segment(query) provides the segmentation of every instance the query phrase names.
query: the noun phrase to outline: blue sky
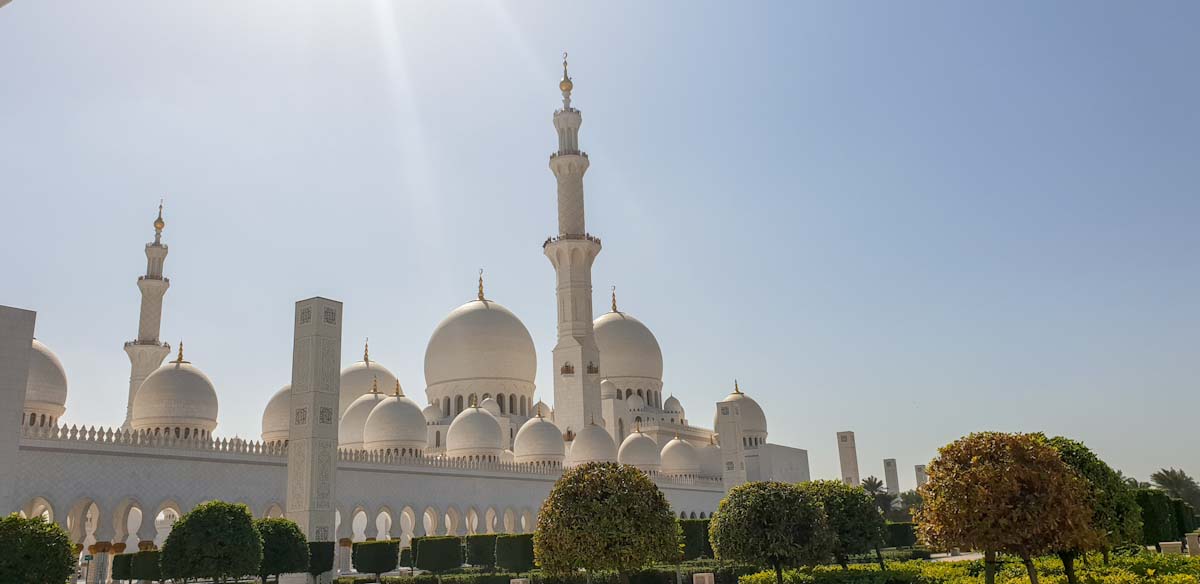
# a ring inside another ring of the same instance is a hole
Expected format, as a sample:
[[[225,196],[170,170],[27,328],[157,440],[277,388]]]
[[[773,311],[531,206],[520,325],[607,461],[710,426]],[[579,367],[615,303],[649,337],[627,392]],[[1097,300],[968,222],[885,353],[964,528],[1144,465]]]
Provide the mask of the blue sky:
[[[1001,3],[436,2],[132,1],[117,3],[17,0],[0,11],[1,303],[38,310],[37,335],[59,353],[70,375],[69,423],[116,425],[123,417],[129,365],[121,345],[136,334],[137,286],[158,197],[166,197],[169,290],[162,334],[215,380],[221,402],[219,434],[257,436],[261,411],[271,393],[289,381],[292,302],[319,294],[346,302],[344,361],[357,359],[363,336],[410,393],[422,393],[424,345],[438,320],[474,294],[476,270],[486,267],[488,294],[521,316],[539,348],[539,396],[551,397],[548,356],[554,342],[553,273],[539,246],[556,228],[555,182],[547,167],[561,51],[569,49],[591,167],[586,182],[589,230],[605,239],[594,273],[597,309],[615,283],[622,308],[651,326],[665,351],[665,390],[679,397],[693,420],[704,425],[735,379],[767,409],[771,441],[808,449],[814,477],[837,477],[835,431],[855,430],[862,473],[882,476],[882,458],[898,458],[903,488],[913,487],[912,465],[928,461],[940,445],[975,429],[1042,431],[1082,439],[1116,467],[1144,479],[1158,467],[1179,466],[1200,475],[1190,438],[1200,406],[1200,229],[1200,78],[1195,74],[1200,6],[1194,3],[1019,2]]]

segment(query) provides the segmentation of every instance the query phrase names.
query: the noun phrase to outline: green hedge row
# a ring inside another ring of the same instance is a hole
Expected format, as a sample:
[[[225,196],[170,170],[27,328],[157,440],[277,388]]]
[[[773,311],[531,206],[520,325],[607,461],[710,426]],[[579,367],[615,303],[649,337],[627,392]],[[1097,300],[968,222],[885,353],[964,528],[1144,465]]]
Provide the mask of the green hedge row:
[[[692,560],[702,558],[713,558],[714,556],[709,537],[709,519],[686,519],[679,521],[684,539],[684,549],[683,556],[684,560]]]
[[[569,578],[548,578],[535,571],[531,574],[507,572],[440,575],[440,584],[509,584],[510,579],[531,576],[533,581],[539,584],[587,584],[588,576],[582,573]],[[738,584],[738,577],[757,573],[759,568],[749,566],[708,564],[692,565],[684,563],[680,569],[685,582],[691,582],[693,573],[714,572],[716,584]],[[657,566],[630,574],[630,584],[676,584],[676,571],[674,566]],[[385,577],[381,580],[385,584],[438,584],[439,577],[427,574],[422,575]],[[591,574],[591,584],[620,584],[620,578],[616,573],[600,572]],[[336,579],[337,584],[363,584],[374,581],[373,577],[366,576],[344,577]]]
[[[497,536],[495,543],[495,556],[496,564],[502,569],[518,573],[526,573],[531,571],[535,565],[533,534],[505,534]]]
[[[397,568],[399,559],[399,542],[395,540],[385,540],[381,541],[367,541],[354,543],[352,547],[352,565],[357,572],[377,575],[393,571]]]
[[[886,524],[885,543],[887,547],[894,547],[899,548],[916,546],[917,540],[915,529],[915,524],[910,522],[890,522]]]
[[[440,574],[449,570],[461,567],[464,562],[464,556],[462,539],[456,536],[433,536],[429,537],[414,538],[415,562],[416,568],[436,574]]]
[[[491,569],[496,565],[496,544],[497,534],[478,534],[476,535],[468,535],[465,539],[465,563],[471,565]]]

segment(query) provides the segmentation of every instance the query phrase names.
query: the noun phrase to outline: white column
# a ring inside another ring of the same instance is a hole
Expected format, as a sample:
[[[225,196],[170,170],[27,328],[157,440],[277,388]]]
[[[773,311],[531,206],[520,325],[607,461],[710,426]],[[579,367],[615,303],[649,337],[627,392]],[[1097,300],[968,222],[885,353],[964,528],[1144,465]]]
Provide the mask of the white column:
[[[722,463],[722,474],[724,490],[728,491],[734,487],[747,482],[747,472],[745,466],[745,460],[739,409],[735,402],[723,402],[716,403],[717,413],[715,429],[719,436],[720,451]]]
[[[926,465],[915,465],[914,467],[916,484],[918,488],[924,485],[928,482],[928,476],[926,472]]]
[[[887,493],[895,495],[900,493],[898,479],[898,471],[896,459],[884,459],[884,470],[885,482]]]
[[[17,461],[28,372],[36,316],[36,312],[4,306],[0,306],[0,469],[14,469],[18,467]],[[0,517],[17,511],[22,502],[15,500],[14,494],[17,472],[0,471]]]
[[[292,373],[290,426],[288,448],[288,480],[287,517],[297,523],[310,542],[335,542],[334,486],[337,461],[337,432],[340,379],[342,303],[317,297],[296,303]],[[311,582],[331,582],[332,571],[314,579],[304,579]]]
[[[859,486],[861,482],[856,452],[855,437],[852,431],[837,432],[839,456],[841,472],[843,482],[851,486]]]

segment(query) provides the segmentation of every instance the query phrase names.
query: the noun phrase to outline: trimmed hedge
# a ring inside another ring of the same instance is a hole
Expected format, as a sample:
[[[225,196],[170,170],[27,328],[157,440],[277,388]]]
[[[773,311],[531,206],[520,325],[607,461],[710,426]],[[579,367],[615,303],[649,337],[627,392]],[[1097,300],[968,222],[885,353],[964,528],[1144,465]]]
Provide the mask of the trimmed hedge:
[[[702,558],[713,558],[714,556],[709,537],[709,519],[687,519],[679,521],[683,535],[684,543],[683,560],[691,560]]]
[[[685,563],[679,566],[685,582],[691,582],[694,573],[711,572],[715,574],[716,584],[738,584],[738,577],[757,573],[761,568],[740,565],[724,564],[709,561]],[[489,574],[478,573],[468,574],[452,574],[440,576],[440,584],[508,584],[511,579],[530,576],[528,573],[497,572]],[[630,584],[676,584],[676,572],[674,566],[660,565],[630,574]],[[425,574],[414,576],[389,576],[382,579],[383,584],[438,584],[439,577]],[[532,579],[538,584],[588,584],[588,575],[581,572],[566,578],[555,578],[545,577],[535,571]],[[614,572],[603,571],[591,573],[590,584],[621,584],[620,577]],[[348,576],[336,579],[337,584],[364,584],[375,581],[371,576]]]
[[[504,534],[497,536],[495,543],[495,562],[500,568],[518,573],[526,573],[532,570],[534,566],[533,534]]]
[[[308,573],[315,576],[323,574],[332,570],[334,565],[335,549],[335,542],[308,542],[309,554],[309,564]]]
[[[117,554],[112,557],[111,568],[111,576],[113,580],[119,581],[132,579],[131,570],[132,553],[125,553],[121,554]]]
[[[352,565],[357,572],[380,575],[397,569],[399,556],[399,542],[395,540],[385,540],[383,541],[368,541],[354,543],[352,547]]]
[[[460,537],[455,536],[420,537],[419,546],[415,546],[416,553],[415,562],[417,568],[437,574],[463,566],[463,548]]]
[[[1174,507],[1169,496],[1163,491],[1155,489],[1138,489],[1135,494],[1138,503],[1142,510],[1143,530],[1142,544],[1147,545],[1156,545],[1161,542],[1180,540],[1181,534],[1177,532],[1178,524],[1174,516]]]
[[[412,568],[413,566],[413,558],[412,549],[409,547],[400,548],[399,563],[400,566]]]
[[[894,523],[890,522],[886,524],[885,533],[885,542],[888,547],[894,547],[898,548],[915,546],[917,541],[915,529],[915,524],[910,522],[900,523]]]
[[[1194,508],[1188,503],[1181,499],[1171,499],[1173,513],[1176,524],[1177,537],[1182,538],[1186,534],[1196,529]]]
[[[466,558],[466,563],[470,565],[486,568],[490,570],[493,569],[496,563],[496,534],[479,534],[477,535],[470,535],[465,538]]]
[[[134,553],[131,562],[131,578],[137,580],[158,581],[162,579],[159,561],[159,550],[146,550]]]

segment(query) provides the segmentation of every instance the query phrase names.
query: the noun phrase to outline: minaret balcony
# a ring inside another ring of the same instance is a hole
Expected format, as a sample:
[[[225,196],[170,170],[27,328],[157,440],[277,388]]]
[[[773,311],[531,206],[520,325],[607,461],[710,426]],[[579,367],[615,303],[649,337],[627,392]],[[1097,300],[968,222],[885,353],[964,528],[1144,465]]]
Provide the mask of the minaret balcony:
[[[169,283],[169,278],[161,276],[148,275],[138,276],[138,280],[141,281],[146,280],[161,281]]]
[[[544,248],[553,243],[561,241],[569,241],[573,240],[580,241],[589,241],[601,246],[601,239],[588,233],[583,234],[561,234],[557,236],[548,237],[543,244],[543,248]]]
[[[578,150],[569,150],[567,151],[556,152],[550,154],[550,159],[552,160],[560,156],[572,155],[581,156],[588,159],[588,155],[586,152]]]

